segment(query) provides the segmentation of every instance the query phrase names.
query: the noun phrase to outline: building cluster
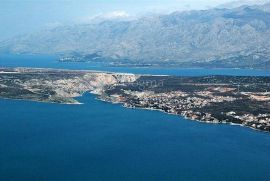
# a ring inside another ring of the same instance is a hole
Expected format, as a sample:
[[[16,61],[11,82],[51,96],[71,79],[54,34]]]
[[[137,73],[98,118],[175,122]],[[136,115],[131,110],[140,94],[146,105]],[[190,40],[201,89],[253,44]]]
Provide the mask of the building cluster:
[[[250,114],[238,115],[234,112],[232,111],[225,114],[228,116],[230,116],[236,119],[237,119],[241,120],[243,125],[258,129],[268,131],[270,131],[270,113],[266,114],[262,114],[256,115]]]
[[[135,107],[143,107],[155,109],[160,109],[170,113],[174,113],[178,114],[183,111],[190,110],[197,108],[201,108],[212,103],[218,103],[226,101],[233,101],[237,98],[235,98],[228,96],[214,96],[208,92],[201,92],[189,94],[185,92],[179,91],[175,91],[164,93],[155,93],[150,91],[140,92],[133,92],[131,91],[127,93],[130,94],[136,99],[131,99],[130,104]]]
[[[192,120],[198,120],[203,122],[214,123],[231,123],[240,124],[257,129],[268,131],[270,131],[270,114],[260,114],[256,116],[251,114],[246,114],[242,115],[232,111],[225,113],[206,112],[202,111],[204,107],[213,104],[211,103],[232,102],[236,100],[236,97],[226,96],[220,96],[215,95],[208,91],[203,92],[197,92],[189,94],[185,92],[180,91],[176,91],[164,93],[155,93],[152,91],[137,92],[133,91],[124,92],[130,96],[124,101],[122,96],[117,98],[126,104],[123,104],[127,107],[139,107],[143,108],[161,110],[168,113],[180,115]]]

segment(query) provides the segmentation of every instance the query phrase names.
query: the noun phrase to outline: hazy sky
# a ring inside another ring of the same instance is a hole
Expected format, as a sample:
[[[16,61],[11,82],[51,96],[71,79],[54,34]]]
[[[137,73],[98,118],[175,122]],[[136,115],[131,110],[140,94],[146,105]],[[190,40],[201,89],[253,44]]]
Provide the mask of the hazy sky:
[[[112,12],[116,11],[134,16],[135,15],[139,15],[150,12],[161,12],[163,13],[186,9],[203,9],[216,6],[216,5],[231,1],[232,0],[0,0],[0,40],[19,34],[25,33],[31,31],[36,31],[41,28],[54,26],[58,24],[84,21],[98,14]]]

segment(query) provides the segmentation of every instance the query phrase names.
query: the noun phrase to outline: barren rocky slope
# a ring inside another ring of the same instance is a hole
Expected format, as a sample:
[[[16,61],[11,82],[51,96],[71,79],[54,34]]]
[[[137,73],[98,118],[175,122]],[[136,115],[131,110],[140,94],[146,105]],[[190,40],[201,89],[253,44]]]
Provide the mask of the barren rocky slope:
[[[213,9],[202,11],[177,12],[167,15],[144,17],[137,20],[129,21],[105,21],[98,23],[78,25],[62,26],[52,29],[28,35],[24,35],[1,43],[0,48],[1,52],[30,53],[37,53],[71,55],[75,54],[84,55],[88,55],[93,58],[99,57],[108,61],[119,60],[127,60],[127,62],[142,63],[174,64],[186,62],[197,62],[206,63],[218,61],[217,64],[224,66],[228,65],[236,67],[241,67],[241,65],[249,65],[257,67],[268,67],[270,59],[270,17],[269,4],[259,6],[244,6],[232,9]]]
[[[139,76],[131,74],[124,74],[95,72],[58,70],[42,69],[36,69],[19,68],[15,69],[0,69],[0,97],[5,98],[19,99],[23,99],[46,102],[59,103],[64,103],[77,104],[78,102],[73,98],[77,97],[81,95],[85,92],[90,91],[97,94],[102,94],[105,88],[111,85],[115,85],[120,84],[126,82],[132,82],[136,80]]]

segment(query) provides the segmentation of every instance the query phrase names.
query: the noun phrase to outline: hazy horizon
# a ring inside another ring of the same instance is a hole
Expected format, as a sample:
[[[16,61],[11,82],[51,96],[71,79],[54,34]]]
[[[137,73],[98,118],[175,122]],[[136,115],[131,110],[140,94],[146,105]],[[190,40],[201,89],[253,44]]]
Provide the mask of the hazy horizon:
[[[57,26],[62,24],[77,23],[84,23],[91,20],[94,17],[104,15],[105,17],[116,16],[132,17],[139,16],[149,13],[169,13],[175,11],[199,9],[205,9],[212,8],[225,3],[231,2],[231,0],[172,0],[135,0],[137,1],[129,0],[104,0],[101,2],[97,0],[59,0],[57,1],[49,0],[0,0],[0,20],[1,24],[0,33],[0,40],[6,39],[17,35],[37,31],[43,28]]]

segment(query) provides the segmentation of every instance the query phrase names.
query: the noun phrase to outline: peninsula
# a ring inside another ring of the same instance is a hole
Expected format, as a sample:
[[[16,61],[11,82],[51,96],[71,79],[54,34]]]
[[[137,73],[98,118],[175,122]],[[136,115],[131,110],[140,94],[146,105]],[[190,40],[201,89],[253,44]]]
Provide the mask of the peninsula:
[[[86,92],[90,92],[95,94],[102,100],[115,103],[120,103],[129,108],[141,108],[157,110],[176,115],[180,115],[192,120],[210,123],[222,123],[237,124],[263,131],[270,132],[270,77],[238,76],[210,76],[190,77],[147,75],[137,75],[133,74],[90,71],[65,70],[51,69],[14,68],[0,68],[0,98],[29,100],[43,102],[67,104],[81,104],[75,98]]]

